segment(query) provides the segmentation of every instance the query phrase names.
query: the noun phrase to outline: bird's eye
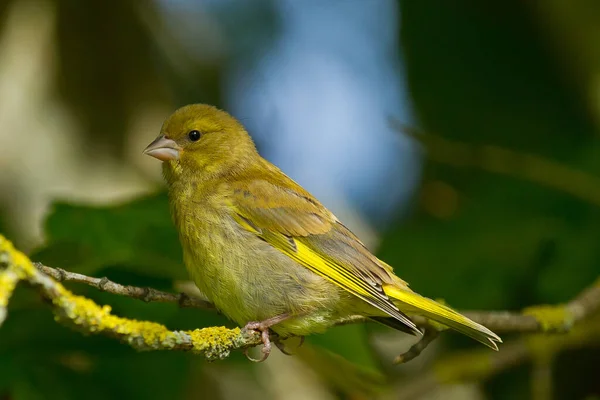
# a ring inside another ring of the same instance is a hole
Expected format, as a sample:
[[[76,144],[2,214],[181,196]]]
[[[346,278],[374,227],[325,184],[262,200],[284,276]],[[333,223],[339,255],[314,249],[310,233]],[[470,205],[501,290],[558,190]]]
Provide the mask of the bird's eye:
[[[188,133],[188,136],[191,141],[196,141],[200,139],[201,135],[199,131],[197,130],[193,130]]]

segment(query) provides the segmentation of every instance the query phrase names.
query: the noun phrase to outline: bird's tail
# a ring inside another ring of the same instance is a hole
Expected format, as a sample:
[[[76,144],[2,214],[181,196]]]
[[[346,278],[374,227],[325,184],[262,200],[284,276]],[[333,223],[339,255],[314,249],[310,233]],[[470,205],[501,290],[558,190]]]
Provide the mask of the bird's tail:
[[[388,285],[384,287],[385,294],[393,299],[395,304],[400,308],[400,310],[409,314],[418,314],[455,330],[470,337],[495,350],[498,350],[497,343],[503,343],[500,337],[487,328],[471,320],[450,308],[433,300],[422,296],[408,289],[400,288],[396,286]]]

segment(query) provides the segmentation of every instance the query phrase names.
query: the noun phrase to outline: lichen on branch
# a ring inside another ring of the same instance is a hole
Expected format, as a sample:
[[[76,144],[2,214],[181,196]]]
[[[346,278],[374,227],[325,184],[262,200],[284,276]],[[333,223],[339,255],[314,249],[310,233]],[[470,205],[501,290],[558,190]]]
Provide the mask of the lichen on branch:
[[[181,294],[163,292],[155,289],[121,285],[104,278],[95,278],[33,263],[0,234],[0,326],[6,318],[9,300],[17,284],[23,282],[35,288],[50,303],[58,321],[86,333],[99,334],[117,339],[138,350],[174,350],[187,351],[203,355],[209,361],[228,357],[231,351],[255,346],[262,343],[259,333],[237,328],[211,327],[189,331],[173,331],[155,322],[133,320],[113,315],[109,305],[101,306],[89,299],[73,294],[58,281],[69,281],[87,284],[100,290],[145,301],[176,303],[181,306],[215,310],[209,302]],[[507,333],[567,333],[580,322],[589,318],[600,310],[600,279],[564,305],[530,307],[522,312],[494,311],[461,311],[465,315],[495,331]],[[405,362],[419,355],[437,336],[435,327],[422,317],[414,316],[414,322],[423,327],[430,327],[429,333],[406,353],[397,357],[395,362]],[[365,317],[353,316],[344,320],[337,321],[336,325],[365,322]]]
[[[115,338],[138,350],[175,350],[188,351],[202,355],[209,360],[227,358],[232,350],[247,348],[261,343],[259,335],[253,331],[245,331],[238,328],[212,327],[187,331],[171,331],[164,326],[154,322],[133,320],[113,315],[109,305],[100,306],[90,299],[73,294],[61,284],[35,268],[32,262],[22,253],[14,248],[10,242],[0,235],[0,324],[4,321],[10,296],[20,281],[37,289],[44,298],[50,301],[54,313],[58,321],[86,333],[99,334]]]

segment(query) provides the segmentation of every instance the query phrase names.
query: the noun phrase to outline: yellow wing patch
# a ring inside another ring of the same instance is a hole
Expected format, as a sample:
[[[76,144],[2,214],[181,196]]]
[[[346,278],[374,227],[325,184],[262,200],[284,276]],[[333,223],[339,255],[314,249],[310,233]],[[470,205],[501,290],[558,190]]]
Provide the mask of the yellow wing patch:
[[[331,260],[315,251],[301,240],[268,230],[263,230],[253,225],[249,220],[238,214],[236,220],[246,229],[252,232],[295,261],[319,275],[400,321],[416,333],[421,333],[416,325],[392,303],[379,284],[370,283],[353,273],[348,269]]]

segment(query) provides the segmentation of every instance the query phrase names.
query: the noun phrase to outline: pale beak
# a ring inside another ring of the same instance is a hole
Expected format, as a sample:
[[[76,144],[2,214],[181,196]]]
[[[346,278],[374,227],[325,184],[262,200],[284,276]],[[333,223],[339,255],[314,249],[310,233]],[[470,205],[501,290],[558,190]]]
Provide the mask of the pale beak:
[[[146,147],[143,153],[163,161],[175,160],[179,158],[180,152],[182,149],[176,142],[170,139],[163,135],[162,134]]]

